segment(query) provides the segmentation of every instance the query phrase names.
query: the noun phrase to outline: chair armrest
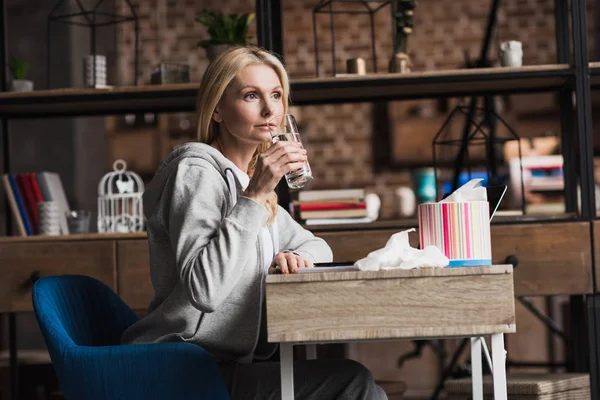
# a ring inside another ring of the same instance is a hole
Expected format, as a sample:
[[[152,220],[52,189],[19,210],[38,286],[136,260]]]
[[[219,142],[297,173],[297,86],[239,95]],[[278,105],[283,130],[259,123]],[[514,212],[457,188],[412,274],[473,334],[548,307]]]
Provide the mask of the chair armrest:
[[[61,377],[61,383],[67,399],[147,399],[202,399],[229,400],[229,395],[215,360],[202,347],[189,343],[158,343],[97,347],[78,346],[66,349],[64,360],[71,365],[64,369],[71,372],[68,377]],[[65,379],[69,382],[65,386]]]

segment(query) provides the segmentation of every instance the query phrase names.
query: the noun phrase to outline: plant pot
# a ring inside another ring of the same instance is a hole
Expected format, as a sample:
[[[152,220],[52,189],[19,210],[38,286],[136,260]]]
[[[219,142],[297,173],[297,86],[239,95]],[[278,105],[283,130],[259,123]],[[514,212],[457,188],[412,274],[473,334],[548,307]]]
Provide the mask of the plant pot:
[[[27,80],[12,80],[11,85],[11,90],[17,92],[26,92],[33,91],[34,85],[33,81]]]
[[[209,61],[213,61],[214,60],[221,54],[227,50],[232,47],[232,45],[226,44],[220,44],[218,45],[212,45],[205,48]]]

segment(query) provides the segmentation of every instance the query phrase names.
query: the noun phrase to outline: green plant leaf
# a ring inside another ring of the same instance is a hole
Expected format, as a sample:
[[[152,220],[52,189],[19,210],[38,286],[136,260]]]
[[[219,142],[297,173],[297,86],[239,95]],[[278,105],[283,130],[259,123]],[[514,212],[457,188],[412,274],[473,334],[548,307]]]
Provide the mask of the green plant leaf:
[[[230,17],[227,15],[222,14],[220,17],[220,23],[217,25],[215,27],[218,34],[216,38],[217,39],[224,41],[228,41],[230,34],[229,36],[230,27],[229,29],[230,21]]]
[[[203,40],[198,42],[198,46],[205,47],[214,44],[222,44],[245,45],[247,42],[249,27],[255,16],[255,13],[233,14],[225,14],[208,9],[204,9],[199,16],[195,18],[195,21],[207,27],[210,40]]]
[[[209,27],[213,24],[213,20],[206,16],[200,16],[196,18],[195,17],[195,22],[197,22],[208,27]]]
[[[241,15],[240,15],[238,19],[235,28],[235,36],[236,40],[245,45],[248,34],[249,28],[251,22],[254,18],[254,13],[246,13]]]
[[[25,59],[21,58],[11,58],[9,62],[9,68],[14,79],[21,80],[25,79],[27,74],[29,70],[29,63]]]
[[[228,23],[227,27],[228,39],[232,41],[232,43],[235,43],[237,39],[236,32],[236,27],[238,18],[237,15],[231,14],[229,16]]]
[[[201,13],[195,20],[195,21],[200,23],[208,27],[215,25],[215,22],[218,16],[214,11],[205,8]]]

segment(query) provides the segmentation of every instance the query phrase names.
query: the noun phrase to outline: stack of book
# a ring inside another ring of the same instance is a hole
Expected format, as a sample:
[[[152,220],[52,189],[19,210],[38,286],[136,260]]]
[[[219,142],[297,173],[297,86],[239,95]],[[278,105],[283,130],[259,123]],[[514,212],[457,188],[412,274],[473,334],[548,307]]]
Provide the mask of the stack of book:
[[[69,208],[62,183],[59,175],[51,172],[35,173],[4,174],[2,181],[4,190],[17,226],[18,234],[22,236],[27,236],[34,235],[39,233],[39,221],[37,207],[38,202],[51,201],[56,201],[64,217],[69,210]],[[68,233],[66,218],[61,223],[61,229],[62,233]]]
[[[549,156],[537,156],[523,157],[522,161],[523,177],[523,184],[525,191],[526,208],[526,213],[531,214],[551,214],[555,213],[559,214],[565,212],[564,190],[563,156],[559,155],[551,155]],[[511,180],[518,184],[516,188],[520,195],[520,183],[518,179],[520,175],[519,171],[517,170],[515,179],[512,178],[512,170],[511,173]],[[511,168],[517,169],[518,166],[513,167],[511,159]]]
[[[309,190],[299,192],[298,199],[292,203],[292,215],[298,220],[308,225],[333,224],[356,223],[363,223],[372,222],[372,219],[368,218],[364,189],[341,189],[339,190]]]

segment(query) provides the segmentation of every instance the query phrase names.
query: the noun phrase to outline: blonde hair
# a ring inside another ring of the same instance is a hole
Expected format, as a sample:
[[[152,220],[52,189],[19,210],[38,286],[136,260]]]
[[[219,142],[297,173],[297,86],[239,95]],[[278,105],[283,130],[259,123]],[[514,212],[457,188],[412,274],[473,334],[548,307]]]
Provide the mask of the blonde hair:
[[[284,113],[288,110],[289,86],[289,78],[283,65],[277,57],[265,50],[254,46],[234,47],[222,54],[209,65],[203,76],[197,98],[197,109],[198,119],[197,138],[199,142],[210,144],[219,136],[219,124],[211,118],[226,89],[232,81],[246,66],[260,64],[271,67],[277,74],[282,87],[282,98]],[[258,146],[248,166],[248,175],[252,176],[258,160],[258,156],[270,147],[272,143],[263,143]],[[277,213],[277,194],[273,192],[266,205],[271,215],[268,221],[269,224],[273,222]]]

